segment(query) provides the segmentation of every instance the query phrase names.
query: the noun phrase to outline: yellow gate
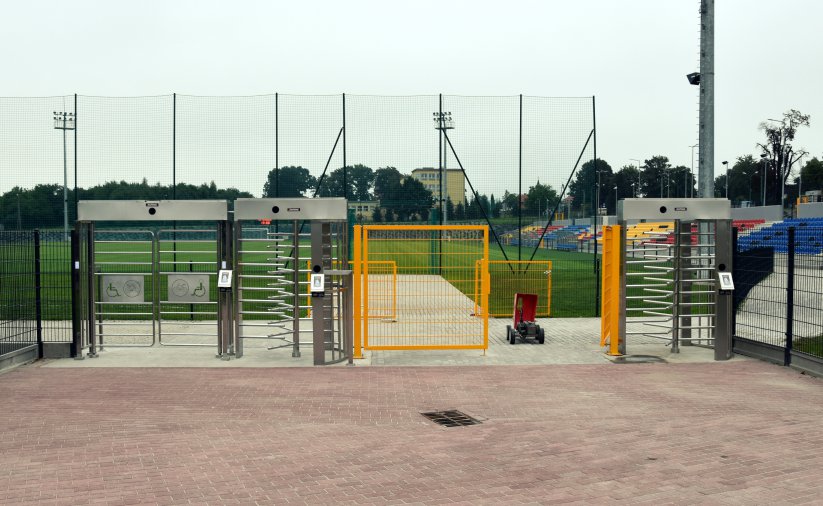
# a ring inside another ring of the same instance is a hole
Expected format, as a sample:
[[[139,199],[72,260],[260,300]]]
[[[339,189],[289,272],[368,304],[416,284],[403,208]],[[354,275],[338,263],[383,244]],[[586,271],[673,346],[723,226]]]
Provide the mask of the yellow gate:
[[[488,259],[488,226],[441,226],[368,225],[354,227],[354,352],[356,358],[362,357],[362,348],[374,350],[448,349],[488,349],[488,314],[475,315],[475,301],[476,285],[481,307],[487,307],[489,288]],[[374,297],[376,291],[382,295]]]
[[[529,293],[538,295],[537,317],[551,317],[551,280],[552,262],[548,260],[527,261],[507,260],[488,261],[488,268],[491,289],[488,298],[489,309],[488,314],[493,317],[512,317],[514,309],[513,304],[515,293]],[[481,261],[477,261],[475,269],[477,282],[475,288],[475,314],[479,316],[483,314],[483,308],[480,295],[480,283]]]
[[[619,328],[620,294],[620,272],[621,230],[619,225],[603,227],[603,248],[601,269],[602,273],[601,302],[601,347],[608,345],[609,349],[607,353],[614,356],[620,355],[619,349],[620,345]]]

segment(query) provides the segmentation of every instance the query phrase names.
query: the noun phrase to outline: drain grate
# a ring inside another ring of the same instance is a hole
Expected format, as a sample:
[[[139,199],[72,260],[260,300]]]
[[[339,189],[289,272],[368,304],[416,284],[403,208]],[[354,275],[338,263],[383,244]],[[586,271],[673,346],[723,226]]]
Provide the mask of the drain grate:
[[[448,427],[467,426],[480,424],[480,421],[457,410],[447,410],[445,411],[441,411],[421,413],[423,416],[436,423],[443,426]]]

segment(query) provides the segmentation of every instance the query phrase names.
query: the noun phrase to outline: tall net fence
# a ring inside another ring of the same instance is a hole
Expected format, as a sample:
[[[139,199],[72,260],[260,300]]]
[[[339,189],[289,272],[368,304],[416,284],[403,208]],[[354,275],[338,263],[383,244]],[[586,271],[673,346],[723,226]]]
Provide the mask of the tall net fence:
[[[234,199],[240,197],[346,197],[352,220],[358,223],[457,224],[489,224],[493,259],[506,260],[552,260],[561,279],[565,260],[572,279],[584,276],[594,281],[595,238],[591,233],[591,217],[562,221],[561,208],[565,185],[576,169],[595,158],[594,97],[564,98],[521,96],[487,97],[444,95],[397,96],[335,95],[314,96],[279,94],[233,97],[174,95],[139,97],[104,97],[77,95],[31,98],[0,98],[0,230],[12,231],[36,229],[58,231],[74,226],[77,201],[92,199]],[[570,244],[559,249],[545,228],[549,225],[577,225]],[[597,311],[593,291],[575,304],[571,313],[556,305],[559,314]],[[69,129],[54,117],[69,113],[74,120]]]

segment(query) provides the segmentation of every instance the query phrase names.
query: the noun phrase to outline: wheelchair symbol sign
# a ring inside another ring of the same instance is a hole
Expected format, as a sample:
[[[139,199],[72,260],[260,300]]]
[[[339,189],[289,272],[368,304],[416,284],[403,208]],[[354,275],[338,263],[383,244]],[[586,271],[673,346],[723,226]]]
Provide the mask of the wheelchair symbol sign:
[[[168,302],[186,302],[190,303],[205,302],[209,301],[209,274],[187,273],[176,273],[168,275]]]
[[[122,275],[102,275],[100,280],[99,293],[101,302],[115,302],[128,304],[145,302],[144,293],[144,276]]]

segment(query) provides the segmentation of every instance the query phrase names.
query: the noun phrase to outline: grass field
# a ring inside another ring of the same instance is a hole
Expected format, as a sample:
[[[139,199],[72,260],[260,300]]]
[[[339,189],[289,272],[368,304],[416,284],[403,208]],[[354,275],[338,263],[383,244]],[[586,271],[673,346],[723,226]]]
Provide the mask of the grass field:
[[[590,254],[540,249],[533,259],[552,261],[552,299],[551,316],[556,317],[572,317],[595,316],[595,294],[596,286],[593,258]],[[70,319],[70,248],[65,242],[43,242],[41,246],[41,277],[43,289],[43,318],[50,320]],[[4,279],[7,286],[0,290],[0,317],[7,318],[20,314],[25,307],[33,306],[33,292],[25,294],[10,284],[10,279],[22,280],[25,273],[33,273],[34,259],[32,249],[3,245],[4,253],[0,278]],[[150,274],[150,242],[139,241],[134,243],[104,242],[95,246],[102,273],[119,273]],[[178,245],[178,253],[164,252],[158,255],[163,270],[175,270],[183,272],[209,272],[210,266],[196,263],[215,258],[206,252],[214,247],[208,244],[191,242]],[[469,297],[474,297],[474,262],[481,252],[478,247],[475,251],[461,251],[467,255],[464,265],[443,265],[442,275]],[[400,261],[407,267],[430,268],[437,266],[438,240],[405,244],[408,249]],[[511,314],[511,296],[496,296],[494,279],[490,301],[492,314]],[[504,260],[505,256],[496,243],[489,246],[489,260]],[[158,290],[161,301],[167,298],[167,283],[164,275],[158,279]],[[251,243],[261,248],[260,256],[249,255],[246,261],[265,261],[264,243]],[[509,260],[518,260],[518,247],[503,246]],[[453,258],[455,244],[445,242],[443,253]],[[212,277],[209,292],[212,300],[216,300],[216,280]],[[521,251],[523,260],[528,260],[532,251],[525,248]],[[191,309],[191,304],[180,304],[179,310]],[[146,290],[146,300],[151,300],[151,294]],[[175,258],[178,264],[169,264]],[[134,264],[125,266],[126,261]],[[199,311],[205,308],[194,307]]]

